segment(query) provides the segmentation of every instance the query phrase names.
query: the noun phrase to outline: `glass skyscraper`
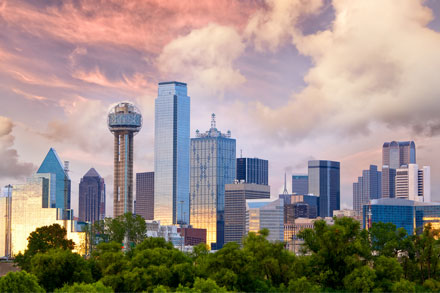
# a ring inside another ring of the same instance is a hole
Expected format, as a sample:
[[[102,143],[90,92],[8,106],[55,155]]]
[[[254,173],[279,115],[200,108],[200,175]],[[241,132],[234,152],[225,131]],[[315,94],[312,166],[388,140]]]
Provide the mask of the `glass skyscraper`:
[[[253,183],[257,184],[268,185],[268,160],[265,160],[257,158],[237,158],[237,166],[236,179],[240,181],[244,181],[246,183]]]
[[[225,197],[225,184],[229,184],[233,183],[236,175],[236,140],[231,138],[230,130],[225,134],[216,129],[215,116],[213,113],[210,130],[202,134],[197,130],[196,137],[191,139],[191,199],[191,225],[195,228],[200,228],[207,229],[207,243],[213,249],[220,249],[224,243],[224,219]]]
[[[187,84],[179,82],[172,81],[159,83],[158,92],[158,96],[155,101],[155,131],[154,196],[154,218],[161,221],[161,225],[184,224],[188,224],[190,219],[189,198],[189,173],[190,167],[189,163],[190,149],[190,98],[187,94]]]
[[[106,203],[105,185],[104,180],[93,167],[82,177],[79,186],[79,198],[78,219],[83,222],[88,221],[93,222],[105,219],[105,201]]]
[[[64,209],[65,208],[70,209],[71,195],[70,193],[71,189],[71,182],[69,177],[67,173],[64,169],[64,166],[55,149],[51,148],[50,149],[42,163],[37,171],[37,175],[38,174],[48,173],[53,174],[54,181],[52,179],[50,188],[51,192],[48,199],[47,207]],[[67,203],[65,207],[65,198],[66,196]]]
[[[332,217],[334,210],[340,210],[340,162],[321,160],[312,160],[308,162],[309,193],[315,195],[319,196],[319,217]]]
[[[145,172],[141,173],[136,173],[136,199],[135,214],[142,216],[146,220],[154,220],[154,172]]]
[[[358,177],[358,181],[353,184],[353,209],[360,214],[362,211],[362,206],[367,203],[371,200],[381,198],[382,194],[381,190],[382,186],[381,182],[382,178],[382,175],[380,171],[377,171],[377,166],[371,164],[369,170],[362,170],[362,176]]]
[[[301,195],[305,195],[309,193],[308,188],[308,175],[299,174],[296,174],[292,175],[292,193],[295,193]]]

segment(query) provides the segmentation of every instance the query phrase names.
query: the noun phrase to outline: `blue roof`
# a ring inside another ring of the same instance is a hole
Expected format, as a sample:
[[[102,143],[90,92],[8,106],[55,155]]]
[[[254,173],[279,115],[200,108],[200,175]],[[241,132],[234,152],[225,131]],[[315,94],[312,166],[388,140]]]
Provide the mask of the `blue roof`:
[[[165,82],[159,82],[159,85],[161,85],[174,84],[183,86],[187,86],[187,84],[182,82],[172,81],[169,81]]]

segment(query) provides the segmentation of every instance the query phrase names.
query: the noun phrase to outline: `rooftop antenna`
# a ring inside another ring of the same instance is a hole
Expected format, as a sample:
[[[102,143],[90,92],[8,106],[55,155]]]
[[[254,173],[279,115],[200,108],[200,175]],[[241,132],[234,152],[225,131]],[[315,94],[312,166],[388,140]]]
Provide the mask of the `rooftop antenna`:
[[[213,113],[212,112],[211,119],[212,117],[211,122],[211,128],[214,129],[216,128],[216,119],[215,121],[216,115]]]
[[[286,181],[286,173],[285,171],[284,182],[284,189],[283,194],[286,195],[288,194],[287,186]]]
[[[240,149],[240,158],[243,158],[242,153],[242,149]]]

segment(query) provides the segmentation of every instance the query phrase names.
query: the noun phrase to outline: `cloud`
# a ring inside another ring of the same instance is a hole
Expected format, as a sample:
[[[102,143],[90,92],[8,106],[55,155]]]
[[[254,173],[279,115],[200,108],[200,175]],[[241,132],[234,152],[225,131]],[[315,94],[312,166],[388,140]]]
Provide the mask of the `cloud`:
[[[403,126],[409,129],[416,129],[422,133],[436,134],[440,121],[438,117],[440,88],[437,78],[437,72],[440,67],[440,59],[436,48],[440,48],[440,34],[428,28],[427,24],[432,20],[431,10],[416,1],[402,1],[397,5],[392,1],[357,1],[339,0],[333,2],[336,17],[329,29],[305,36],[297,29],[293,30],[292,41],[300,53],[311,58],[313,65],[305,77],[306,87],[301,92],[292,95],[284,107],[272,108],[259,102],[255,103],[254,114],[267,130],[275,133],[279,137],[290,141],[313,135],[337,135],[342,136],[368,133],[373,122],[393,128]],[[293,120],[285,121],[290,116]]]
[[[30,175],[35,169],[35,166],[31,163],[24,163],[19,161],[19,156],[17,151],[13,148],[14,141],[14,137],[12,134],[12,132],[14,125],[10,119],[4,116],[0,116],[0,162],[1,160],[0,169],[0,178],[14,178],[26,176]]]
[[[245,77],[233,65],[234,61],[244,52],[245,46],[239,34],[233,27],[219,25],[213,23],[203,28],[194,30],[190,33],[174,40],[165,46],[157,62],[159,68],[165,76],[174,76],[180,79],[192,82],[202,87],[209,92],[222,94],[226,89],[232,88],[246,81]]]

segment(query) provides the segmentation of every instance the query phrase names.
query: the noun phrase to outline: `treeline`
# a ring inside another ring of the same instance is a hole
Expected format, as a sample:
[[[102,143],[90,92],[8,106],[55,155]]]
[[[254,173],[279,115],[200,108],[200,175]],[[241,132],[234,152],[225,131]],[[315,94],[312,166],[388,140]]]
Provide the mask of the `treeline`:
[[[24,271],[10,274],[0,278],[0,291],[65,292],[218,292],[334,292],[339,291],[362,292],[440,292],[440,249],[439,232],[428,225],[420,235],[407,235],[404,229],[398,229],[392,224],[377,223],[368,231],[361,229],[359,222],[349,218],[336,218],[333,226],[327,225],[325,221],[316,221],[314,228],[302,231],[299,236],[304,240],[302,255],[296,255],[286,250],[284,243],[271,243],[267,240],[268,230],[262,230],[259,234],[251,233],[243,239],[243,244],[229,243],[215,253],[210,253],[205,245],[197,245],[192,253],[186,254],[176,249],[161,238],[146,238],[125,253],[121,251],[121,243],[111,242],[99,244],[87,259],[71,252],[72,243],[64,239],[65,230],[57,225],[40,228],[30,235],[28,248],[24,254],[17,257],[16,262]]]

